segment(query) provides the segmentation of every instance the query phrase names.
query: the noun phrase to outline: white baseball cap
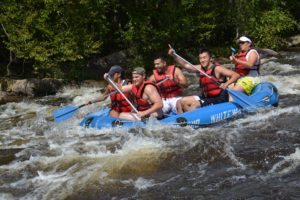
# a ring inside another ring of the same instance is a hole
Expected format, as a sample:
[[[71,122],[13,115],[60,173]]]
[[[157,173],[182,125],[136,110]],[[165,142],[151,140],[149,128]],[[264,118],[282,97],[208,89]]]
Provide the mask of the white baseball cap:
[[[252,43],[251,39],[245,36],[242,36],[239,38],[239,42],[247,42]]]

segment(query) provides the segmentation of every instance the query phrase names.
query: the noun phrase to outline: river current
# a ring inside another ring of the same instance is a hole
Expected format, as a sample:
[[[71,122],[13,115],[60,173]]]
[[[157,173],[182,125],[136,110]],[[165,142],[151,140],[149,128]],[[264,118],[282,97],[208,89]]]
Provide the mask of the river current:
[[[104,107],[107,102],[98,103],[83,107],[69,120],[59,124],[53,123],[52,112],[60,106],[69,105],[79,105],[99,95],[99,88],[91,87],[67,87],[54,96],[24,100],[17,103],[8,103],[0,106],[0,199],[14,200],[19,199],[25,200],[56,199],[66,200],[87,199],[249,199],[300,199],[300,52],[290,52],[285,56],[268,58],[261,67],[262,80],[271,82],[279,89],[280,99],[278,107],[260,109],[257,113],[245,114],[239,118],[212,126],[195,130],[190,128],[171,127],[154,124],[141,129],[127,129],[113,128],[100,130],[83,128],[78,125],[87,114]],[[190,92],[199,85],[191,83]]]

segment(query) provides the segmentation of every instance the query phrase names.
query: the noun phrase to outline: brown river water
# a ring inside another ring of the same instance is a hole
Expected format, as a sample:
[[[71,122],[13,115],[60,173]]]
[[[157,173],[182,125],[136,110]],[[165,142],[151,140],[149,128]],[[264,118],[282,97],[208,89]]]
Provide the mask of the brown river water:
[[[79,110],[73,118],[60,124],[54,124],[51,113],[61,105],[79,105],[99,95],[99,88],[75,88],[67,87],[54,96],[26,100],[16,103],[8,103],[0,106],[0,199],[12,200],[17,199],[27,200],[54,199],[68,200],[91,199],[250,199],[300,199],[300,52],[291,52],[286,56],[279,58],[268,58],[262,66],[262,79],[273,83],[278,88],[280,96],[279,106],[275,108],[266,108],[250,114],[209,127],[197,129],[174,127],[159,125],[151,126],[141,129],[129,129],[113,128],[100,130],[83,128],[77,125],[87,114],[104,106],[105,102],[87,106]],[[190,92],[199,85],[195,83],[190,85]]]

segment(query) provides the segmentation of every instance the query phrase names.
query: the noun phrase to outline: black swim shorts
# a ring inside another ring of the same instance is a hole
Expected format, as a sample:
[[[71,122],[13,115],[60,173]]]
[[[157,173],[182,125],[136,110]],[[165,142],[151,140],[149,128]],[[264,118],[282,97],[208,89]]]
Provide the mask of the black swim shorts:
[[[223,90],[220,94],[219,96],[214,97],[210,97],[208,98],[204,96],[200,96],[200,100],[199,101],[201,105],[201,107],[217,104],[225,102],[227,102],[229,98],[227,90]]]

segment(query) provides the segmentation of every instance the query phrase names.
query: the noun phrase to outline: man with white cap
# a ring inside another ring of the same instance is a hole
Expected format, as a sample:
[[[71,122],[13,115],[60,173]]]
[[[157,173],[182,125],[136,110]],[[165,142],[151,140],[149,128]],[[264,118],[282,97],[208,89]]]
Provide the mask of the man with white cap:
[[[162,110],[163,104],[162,100],[161,98],[157,87],[153,82],[146,80],[146,73],[145,69],[141,67],[136,67],[132,72],[132,85],[123,86],[122,89],[123,92],[130,92],[132,93],[134,102],[137,107],[135,108],[139,111],[136,113],[128,112],[124,112],[120,113],[119,118],[127,119],[132,120],[140,120],[143,118],[151,116],[153,117],[162,118],[163,114]]]
[[[129,112],[133,109],[130,105],[124,98],[120,93],[116,92],[114,88],[109,83],[105,89],[104,93],[98,98],[97,98],[92,101],[88,102],[88,104],[99,102],[104,100],[109,96],[110,96],[111,102],[111,108],[109,114],[110,116],[115,117],[119,117],[120,112]],[[122,88],[123,85],[127,85],[128,84],[126,80],[124,80],[124,72],[122,68],[118,65],[113,65],[115,66],[112,66],[107,74],[108,74],[119,88]],[[130,93],[124,93],[127,98],[129,99],[131,98],[129,94]]]
[[[258,52],[253,48],[253,44],[251,39],[247,36],[241,36],[238,41],[239,43],[240,48],[240,52],[236,56],[234,55],[230,56],[230,60],[235,64],[235,70],[241,77],[237,82],[232,88],[232,89],[240,91],[250,95],[255,86],[260,83],[258,76],[259,76],[260,58]],[[232,98],[229,99],[232,100]]]

